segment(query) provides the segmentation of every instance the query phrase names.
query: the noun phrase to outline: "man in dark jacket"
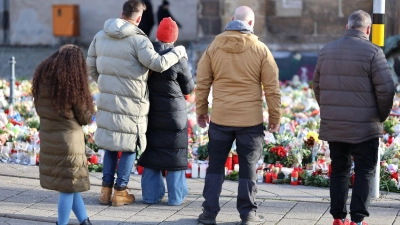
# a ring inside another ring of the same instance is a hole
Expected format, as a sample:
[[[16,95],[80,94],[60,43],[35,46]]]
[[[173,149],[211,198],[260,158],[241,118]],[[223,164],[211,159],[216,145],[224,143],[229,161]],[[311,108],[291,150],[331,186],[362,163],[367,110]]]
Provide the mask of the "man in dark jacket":
[[[378,155],[379,137],[382,137],[383,130],[382,123],[388,116],[392,106],[395,89],[387,62],[381,48],[368,41],[371,29],[371,15],[361,10],[352,13],[349,17],[344,36],[328,44],[320,51],[316,68],[314,74],[314,90],[317,102],[320,106],[321,121],[320,132],[320,140],[328,140],[332,162],[332,171],[330,181],[331,213],[334,219],[334,225],[353,224],[367,224],[362,220],[369,215],[368,209]],[[348,193],[348,182],[351,166],[351,157],[353,157],[355,165],[355,181],[353,188],[350,208],[351,224],[346,218],[347,213],[346,204]]]
[[[158,24],[165,18],[171,17],[171,19],[175,21],[179,28],[181,28],[182,27],[180,23],[172,16],[169,10],[169,2],[166,0],[164,0],[162,3],[162,5],[160,5],[158,10],[157,13]]]
[[[144,11],[143,12],[142,18],[140,24],[137,26],[148,36],[149,36],[153,26],[154,26],[154,18],[152,4],[150,1],[151,0],[142,0],[142,1],[146,6],[146,10]]]

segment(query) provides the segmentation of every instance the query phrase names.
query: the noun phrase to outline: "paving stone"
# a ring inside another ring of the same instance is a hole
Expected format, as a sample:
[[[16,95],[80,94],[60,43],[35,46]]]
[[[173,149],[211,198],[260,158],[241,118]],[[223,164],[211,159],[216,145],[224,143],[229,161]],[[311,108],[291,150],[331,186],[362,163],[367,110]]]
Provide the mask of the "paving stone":
[[[195,225],[199,224],[197,220],[198,217],[197,216],[183,215],[177,215],[177,214],[168,218],[159,225],[167,225],[180,224],[191,225]]]
[[[117,225],[122,223],[125,219],[119,218],[120,219],[113,217],[108,217],[104,216],[94,215],[95,216],[90,216],[90,222],[91,220],[92,224],[99,225]]]
[[[4,202],[23,203],[29,203],[31,204],[39,202],[44,200],[46,198],[44,197],[33,196],[19,195],[15,195],[11,197],[4,200]]]
[[[50,217],[54,215],[54,211],[49,211],[41,209],[26,208],[24,209],[14,213],[12,216],[20,219],[33,220],[42,220],[44,216],[45,217]]]
[[[57,212],[58,208],[57,210],[57,204],[53,204],[46,202],[40,202],[29,206],[28,208],[30,209],[34,209],[45,210],[50,211]]]
[[[107,215],[107,217],[109,217],[127,219],[131,217],[139,212],[139,210],[134,210],[131,208],[127,206],[115,207],[110,206],[101,211],[101,215]]]
[[[10,219],[6,221],[1,223],[1,224],[8,225],[29,225],[27,224],[32,225],[54,225],[54,223],[42,222],[37,221],[33,221],[17,219]]]
[[[151,216],[151,217],[147,215],[145,216],[141,216],[135,215],[121,223],[121,225],[139,224],[148,225],[153,225],[158,224],[164,221],[166,219],[163,217],[159,217]]]
[[[314,224],[315,222],[314,220],[310,220],[296,219],[291,219],[285,218],[281,220],[277,223],[275,224],[282,225],[289,225],[293,224],[298,225],[307,225]],[[332,223],[332,221],[329,223],[328,224]]]
[[[311,219],[315,221],[319,219],[327,210],[329,206],[329,204],[319,203],[308,203],[300,202],[295,205],[285,216],[285,218],[292,219]]]

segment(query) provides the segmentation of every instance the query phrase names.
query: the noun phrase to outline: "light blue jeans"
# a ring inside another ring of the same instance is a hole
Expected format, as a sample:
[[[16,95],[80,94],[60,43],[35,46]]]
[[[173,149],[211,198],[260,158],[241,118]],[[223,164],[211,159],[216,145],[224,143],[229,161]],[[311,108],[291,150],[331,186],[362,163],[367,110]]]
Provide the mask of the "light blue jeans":
[[[80,223],[81,223],[88,218],[86,211],[86,209],[81,195],[79,192],[71,193],[64,193],[60,192],[60,195],[58,203],[58,225],[67,225],[69,221],[71,209],[74,213]]]
[[[104,160],[103,165],[103,177],[102,179],[104,184],[106,184],[111,187],[114,183],[115,177],[114,177],[117,164],[118,163],[117,178],[115,183],[119,187],[126,187],[129,181],[131,173],[132,168],[136,158],[136,152],[123,152],[118,162],[118,151],[113,151],[105,150]]]
[[[141,181],[142,193],[142,202],[149,204],[155,204],[161,201],[165,194],[165,186],[164,181],[161,170],[159,170],[148,168],[144,168]],[[168,171],[166,176],[166,180],[168,192],[168,205],[179,205],[183,203],[188,193],[188,191],[185,174],[185,169],[180,171]]]

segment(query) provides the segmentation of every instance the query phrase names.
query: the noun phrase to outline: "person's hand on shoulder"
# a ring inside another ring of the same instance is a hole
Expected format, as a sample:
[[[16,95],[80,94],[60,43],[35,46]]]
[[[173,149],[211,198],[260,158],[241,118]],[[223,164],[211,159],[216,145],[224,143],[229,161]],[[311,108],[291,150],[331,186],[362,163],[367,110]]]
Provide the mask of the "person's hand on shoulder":
[[[206,125],[210,123],[210,119],[208,114],[199,114],[201,115],[197,115],[197,121],[198,125],[202,128],[206,128],[204,127],[208,126]]]
[[[277,132],[280,126],[280,124],[275,124],[269,123],[267,127],[267,131],[271,133],[276,132]]]
[[[178,54],[179,58],[184,58],[188,59],[187,53],[185,47],[181,45],[174,47],[175,52]]]

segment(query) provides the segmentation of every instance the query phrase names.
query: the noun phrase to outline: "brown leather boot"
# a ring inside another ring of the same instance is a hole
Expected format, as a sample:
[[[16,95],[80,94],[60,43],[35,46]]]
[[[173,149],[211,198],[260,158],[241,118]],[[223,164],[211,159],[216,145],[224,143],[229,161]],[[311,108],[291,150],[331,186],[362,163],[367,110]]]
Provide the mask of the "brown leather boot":
[[[112,189],[112,184],[110,188],[109,185],[105,185],[103,184],[101,191],[100,197],[99,198],[100,204],[107,205],[109,205],[111,201]]]
[[[127,187],[122,187],[114,186],[114,194],[112,200],[112,206],[121,206],[131,204],[133,204],[135,200],[135,198],[133,194],[128,194]]]

